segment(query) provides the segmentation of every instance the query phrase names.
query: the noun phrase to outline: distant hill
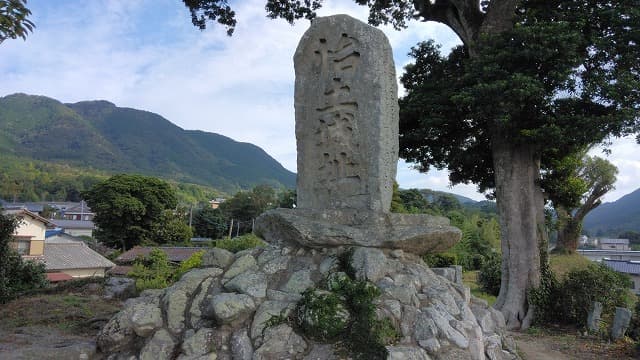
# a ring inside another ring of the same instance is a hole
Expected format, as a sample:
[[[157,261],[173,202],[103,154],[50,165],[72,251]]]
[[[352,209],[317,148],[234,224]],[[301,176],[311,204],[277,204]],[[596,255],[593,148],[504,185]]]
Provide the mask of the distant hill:
[[[64,104],[52,98],[20,94],[0,97],[0,153],[21,159],[30,159],[96,170],[109,173],[132,172],[161,177],[166,179],[203,185],[230,192],[242,188],[246,189],[258,184],[295,187],[295,174],[287,170],[263,150],[252,144],[238,142],[222,135],[200,131],[184,130],[157,114],[135,109],[118,107],[108,101],[85,101],[73,104]]]
[[[640,232],[640,188],[633,192],[622,197],[614,202],[602,204],[587,215],[583,224],[583,229],[588,231],[592,236],[616,236],[620,233],[626,231],[636,231]]]

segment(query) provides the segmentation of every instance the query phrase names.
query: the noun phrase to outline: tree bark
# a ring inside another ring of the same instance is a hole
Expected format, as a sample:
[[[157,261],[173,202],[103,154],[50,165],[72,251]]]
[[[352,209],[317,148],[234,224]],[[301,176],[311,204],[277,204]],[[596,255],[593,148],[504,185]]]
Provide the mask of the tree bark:
[[[502,269],[500,293],[494,307],[503,313],[508,329],[523,329],[529,326],[533,311],[527,300],[527,290],[540,285],[540,245],[544,245],[545,238],[542,193],[537,180],[539,176],[539,159],[534,146],[509,143],[508,138],[495,136],[492,147],[495,175],[497,205],[500,221],[502,241]]]

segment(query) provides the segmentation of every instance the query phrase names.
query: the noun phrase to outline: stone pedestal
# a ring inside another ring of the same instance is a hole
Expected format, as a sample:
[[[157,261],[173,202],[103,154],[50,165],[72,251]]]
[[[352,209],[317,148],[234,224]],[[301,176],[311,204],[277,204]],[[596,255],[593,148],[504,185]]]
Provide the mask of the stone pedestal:
[[[275,209],[265,213],[256,220],[255,227],[256,233],[264,238],[267,242],[286,245],[300,245],[317,248],[340,246],[361,246],[403,250],[410,253],[419,254],[430,252],[441,252],[447,250],[460,240],[461,234],[460,230],[449,225],[449,219],[423,214],[400,214],[338,209],[333,210]]]

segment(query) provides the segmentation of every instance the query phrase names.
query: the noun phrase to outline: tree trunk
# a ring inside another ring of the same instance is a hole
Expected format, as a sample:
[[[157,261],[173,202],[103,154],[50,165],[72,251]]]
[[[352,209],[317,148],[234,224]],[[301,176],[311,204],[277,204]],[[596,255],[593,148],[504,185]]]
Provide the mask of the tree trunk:
[[[534,308],[527,303],[527,290],[540,285],[540,245],[544,246],[545,240],[542,192],[537,181],[539,177],[539,159],[532,145],[509,143],[507,138],[495,135],[492,150],[495,174],[497,204],[500,221],[502,241],[502,269],[500,293],[494,307],[503,313],[508,329],[523,329],[529,326]]]
[[[582,219],[577,219],[564,209],[556,208],[556,212],[558,215],[558,222],[561,226],[558,230],[558,235],[556,247],[556,251],[574,253],[577,249],[582,226]]]

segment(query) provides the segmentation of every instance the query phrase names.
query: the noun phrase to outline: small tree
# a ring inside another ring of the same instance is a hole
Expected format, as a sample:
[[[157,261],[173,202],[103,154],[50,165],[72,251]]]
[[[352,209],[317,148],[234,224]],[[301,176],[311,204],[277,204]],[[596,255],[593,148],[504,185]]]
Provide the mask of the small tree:
[[[32,31],[35,26],[27,17],[31,15],[31,11],[26,7],[26,0],[0,0],[0,43],[7,39],[15,39],[19,37],[23,39],[26,39],[27,34]]]
[[[225,234],[228,228],[227,220],[220,209],[214,209],[208,206],[207,206],[195,212],[193,219],[194,232],[196,236],[202,237],[206,237],[214,239],[222,238]]]

